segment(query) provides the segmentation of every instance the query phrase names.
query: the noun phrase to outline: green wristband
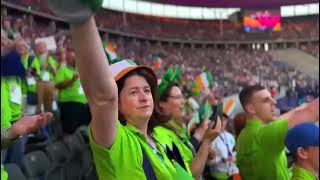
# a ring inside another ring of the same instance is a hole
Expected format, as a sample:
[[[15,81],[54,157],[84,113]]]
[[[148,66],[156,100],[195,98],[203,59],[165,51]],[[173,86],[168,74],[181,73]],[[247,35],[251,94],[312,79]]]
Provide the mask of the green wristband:
[[[91,7],[92,11],[95,12],[99,10],[102,6],[103,2],[103,0],[80,0],[82,3],[87,4]]]

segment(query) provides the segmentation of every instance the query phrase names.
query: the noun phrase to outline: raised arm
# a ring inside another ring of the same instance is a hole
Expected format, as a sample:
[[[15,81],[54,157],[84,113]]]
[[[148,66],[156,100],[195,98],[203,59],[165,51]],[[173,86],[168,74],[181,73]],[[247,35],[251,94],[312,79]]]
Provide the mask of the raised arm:
[[[117,129],[118,111],[118,92],[116,83],[112,77],[102,45],[102,42],[99,35],[94,18],[92,17],[84,23],[70,26],[71,30],[73,45],[77,56],[76,61],[81,81],[82,86],[87,97],[92,116],[91,129],[92,135],[96,143],[107,148],[111,147],[115,138]]]
[[[289,121],[288,125],[289,129],[299,124],[307,122],[315,122],[319,121],[319,98],[318,98],[313,101],[309,103],[306,103],[281,116],[280,118],[284,119],[288,119]]]
[[[42,113],[38,115],[30,116],[25,116],[8,128],[1,129],[1,149],[4,149],[12,147],[16,142],[19,138],[19,136],[22,136],[27,134],[32,133],[42,127],[49,123],[52,119],[53,114],[49,112],[47,113]]]
[[[190,167],[192,174],[195,179],[200,179],[201,176],[204,170],[210,151],[211,144],[214,139],[220,134],[221,130],[221,121],[218,117],[217,124],[214,128],[214,122],[212,123],[211,124],[207,130],[204,138],[200,147],[200,148],[194,158],[190,164]]]

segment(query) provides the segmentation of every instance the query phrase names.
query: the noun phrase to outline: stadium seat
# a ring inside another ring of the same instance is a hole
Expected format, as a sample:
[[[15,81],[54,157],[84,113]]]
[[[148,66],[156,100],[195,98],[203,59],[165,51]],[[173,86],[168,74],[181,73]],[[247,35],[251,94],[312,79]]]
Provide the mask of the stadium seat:
[[[62,136],[63,132],[61,124],[61,121],[58,119],[54,119],[50,125],[49,126],[51,138],[53,140],[57,140]]]
[[[85,144],[80,135],[76,133],[73,134],[64,138],[64,142],[67,146],[69,150],[70,157],[69,161],[65,164],[64,165],[64,169],[66,174],[66,178],[69,179],[80,179],[82,175],[82,173],[78,173],[82,170],[82,160],[81,156],[83,152],[88,146],[86,145]]]
[[[65,144],[61,142],[54,142],[56,143],[49,144],[45,149],[46,152],[49,158],[53,163],[58,164],[62,164],[66,162],[69,158],[69,152]]]
[[[33,134],[29,135],[28,141],[26,145],[26,154],[30,152],[41,150],[45,148],[50,142],[50,141],[47,137],[42,134],[38,134],[40,133],[37,134]]]
[[[45,174],[48,169],[50,169],[50,161],[44,152],[40,151],[36,151],[29,153],[26,155],[24,157],[22,161],[24,169],[28,179],[36,179],[40,177],[44,177]]]
[[[66,174],[66,179],[69,180],[69,179],[72,180],[79,180],[81,177],[81,172],[79,171],[83,170],[81,168],[81,160],[82,160],[81,158],[77,158],[77,156],[76,156],[73,158],[64,165],[64,170]]]
[[[51,168],[46,172],[44,180],[67,180],[64,168],[62,167],[64,166],[57,165]]]
[[[15,164],[4,164],[4,169],[7,171],[8,175],[8,180],[26,180],[26,178],[19,166],[18,166]]]
[[[94,165],[92,152],[90,148],[91,147],[87,147],[83,152],[82,154],[81,169],[82,178],[86,177],[86,176],[89,172],[90,170]]]
[[[85,144],[89,144],[88,128],[88,126],[81,126],[76,130],[75,134],[76,134],[80,137],[81,141]]]
[[[93,167],[95,166],[91,167],[83,180],[98,180],[98,179],[95,167]]]
[[[64,142],[67,146],[71,154],[71,156],[74,156],[80,154],[83,150],[85,146],[84,142],[81,139],[78,135],[74,134],[71,135],[64,138]]]

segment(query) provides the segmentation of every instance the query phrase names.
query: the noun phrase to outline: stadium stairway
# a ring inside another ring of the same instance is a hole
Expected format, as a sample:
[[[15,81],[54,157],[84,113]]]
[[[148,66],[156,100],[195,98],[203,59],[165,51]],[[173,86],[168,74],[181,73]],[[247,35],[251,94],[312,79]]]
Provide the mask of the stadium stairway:
[[[305,73],[312,77],[312,78],[319,79],[319,59],[308,54],[301,50],[293,48],[288,48],[290,49],[272,50],[271,54],[275,59],[288,64]]]

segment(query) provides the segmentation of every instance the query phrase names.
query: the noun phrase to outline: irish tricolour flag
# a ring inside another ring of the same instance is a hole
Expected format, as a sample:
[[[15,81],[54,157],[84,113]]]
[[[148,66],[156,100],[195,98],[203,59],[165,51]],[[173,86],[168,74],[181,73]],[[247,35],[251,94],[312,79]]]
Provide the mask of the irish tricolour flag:
[[[213,81],[213,77],[211,73],[207,71],[208,72],[204,72],[197,76],[195,80],[195,84],[192,89],[192,91],[194,94],[198,94],[203,90],[210,87],[211,84],[212,86]]]
[[[161,69],[162,65],[162,59],[158,56],[157,55],[154,59],[153,66],[153,70],[156,71]]]
[[[118,61],[119,59],[120,61],[120,59],[115,50],[112,44],[113,43],[107,42],[109,43],[104,43],[104,48],[106,52],[107,57],[109,61],[109,63],[113,64],[114,63]]]

